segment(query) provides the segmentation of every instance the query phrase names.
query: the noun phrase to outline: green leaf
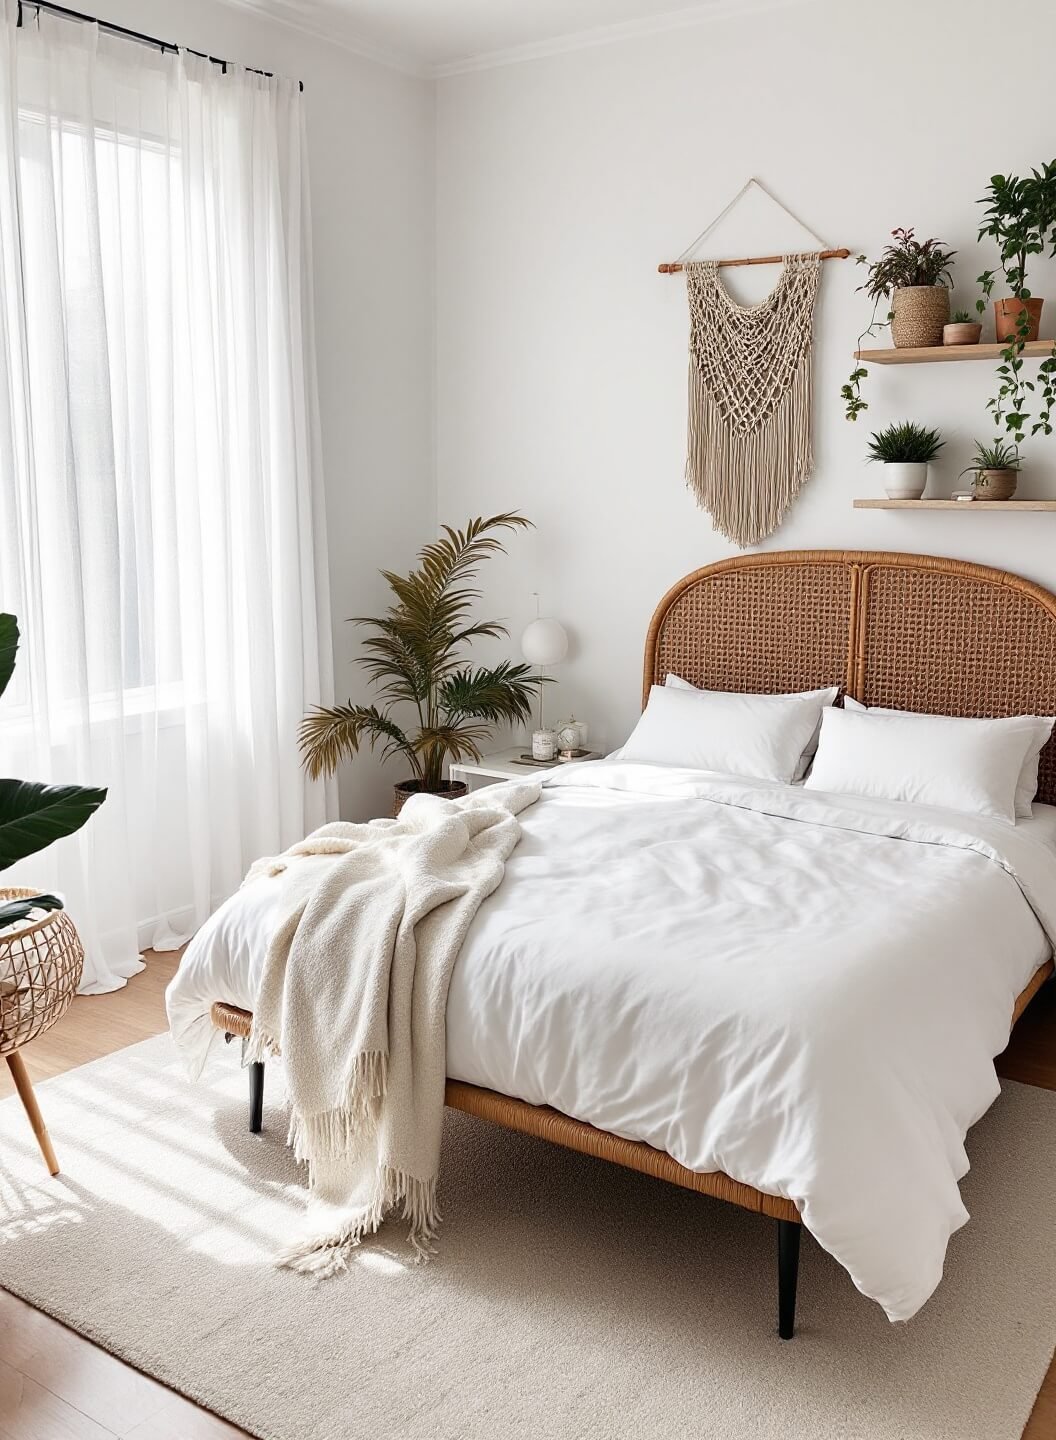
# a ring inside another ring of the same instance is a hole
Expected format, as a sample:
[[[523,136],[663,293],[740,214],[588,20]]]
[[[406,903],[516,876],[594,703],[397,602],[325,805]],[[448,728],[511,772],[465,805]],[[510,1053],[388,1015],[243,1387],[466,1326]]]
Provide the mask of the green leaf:
[[[13,673],[19,641],[19,629],[16,617],[12,614],[0,613],[0,694],[3,693]]]
[[[13,900],[0,905],[0,929],[27,919],[34,910],[55,911],[63,908],[63,901],[54,895],[45,893],[26,898]]]
[[[106,799],[106,789],[69,785],[53,786],[4,778],[0,783],[0,869],[4,869],[79,829]]]

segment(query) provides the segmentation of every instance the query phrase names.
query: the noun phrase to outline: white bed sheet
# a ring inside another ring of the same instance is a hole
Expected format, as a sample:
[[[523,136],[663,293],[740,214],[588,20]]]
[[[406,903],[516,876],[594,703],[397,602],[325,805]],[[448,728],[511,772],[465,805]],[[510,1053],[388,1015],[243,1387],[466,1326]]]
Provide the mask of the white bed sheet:
[[[696,1171],[716,1170],[797,1203],[807,1227],[893,1320],[910,1318],[938,1284],[949,1235],[968,1219],[956,1184],[968,1167],[963,1136],[1000,1093],[992,1058],[1005,1046],[1014,999],[1049,953],[1056,926],[1056,810],[1043,806],[1016,826],[921,807],[818,794],[649,765],[610,761],[565,768],[547,778],[541,802],[521,816],[524,833],[498,892],[480,907],[455,968],[447,1008],[448,1075],[536,1103],[545,1103],[617,1135],[650,1143]],[[244,887],[214,914],[189,946],[167,996],[171,1029],[192,1070],[200,1069],[214,1036],[208,1010],[218,998],[252,1009],[270,936],[282,908],[279,882]]]

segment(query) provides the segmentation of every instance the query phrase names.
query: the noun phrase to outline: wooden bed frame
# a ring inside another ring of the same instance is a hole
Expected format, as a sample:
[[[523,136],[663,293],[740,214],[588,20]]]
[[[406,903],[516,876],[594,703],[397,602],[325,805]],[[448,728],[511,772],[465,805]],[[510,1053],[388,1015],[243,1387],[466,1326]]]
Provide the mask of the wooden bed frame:
[[[1056,715],[1056,595],[1008,572],[948,559],[891,552],[797,551],[744,555],[699,569],[672,586],[655,611],[646,637],[642,700],[670,672],[709,689],[779,693],[835,686],[864,703],[918,711],[971,716]],[[735,1204],[778,1221],[778,1332],[784,1340],[793,1335],[801,1223],[795,1204],[783,1197],[767,1194],[718,1172],[697,1174],[646,1143],[625,1140],[558,1112],[462,1082],[448,1080],[445,1099],[449,1107]],[[253,1016],[235,1006],[216,1004],[211,1018],[227,1038],[248,1036]],[[1056,804],[1056,740],[1042,750],[1037,799]],[[250,1129],[259,1131],[262,1123],[263,1065],[250,1065]],[[1055,968],[1051,958],[1033,976],[1014,1004],[1012,1026]]]

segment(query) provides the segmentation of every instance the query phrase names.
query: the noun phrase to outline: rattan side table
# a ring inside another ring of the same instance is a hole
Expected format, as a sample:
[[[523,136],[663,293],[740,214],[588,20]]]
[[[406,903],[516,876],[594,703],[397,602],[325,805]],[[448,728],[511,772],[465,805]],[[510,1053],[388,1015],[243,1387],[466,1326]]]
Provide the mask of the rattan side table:
[[[55,1024],[70,1005],[83,969],[84,952],[77,931],[65,910],[54,910],[37,919],[0,934],[0,1053],[6,1060],[50,1174],[58,1175],[59,1167],[21,1052],[25,1045]],[[26,889],[0,889],[0,900],[30,898],[38,892]]]

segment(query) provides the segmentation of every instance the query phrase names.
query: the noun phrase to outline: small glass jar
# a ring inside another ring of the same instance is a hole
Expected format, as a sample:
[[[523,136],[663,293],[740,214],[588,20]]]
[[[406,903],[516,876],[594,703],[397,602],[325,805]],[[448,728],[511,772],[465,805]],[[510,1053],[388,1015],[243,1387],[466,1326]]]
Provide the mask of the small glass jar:
[[[556,758],[557,746],[555,731],[547,729],[540,729],[533,732],[532,737],[532,758],[539,761],[551,761]]]

